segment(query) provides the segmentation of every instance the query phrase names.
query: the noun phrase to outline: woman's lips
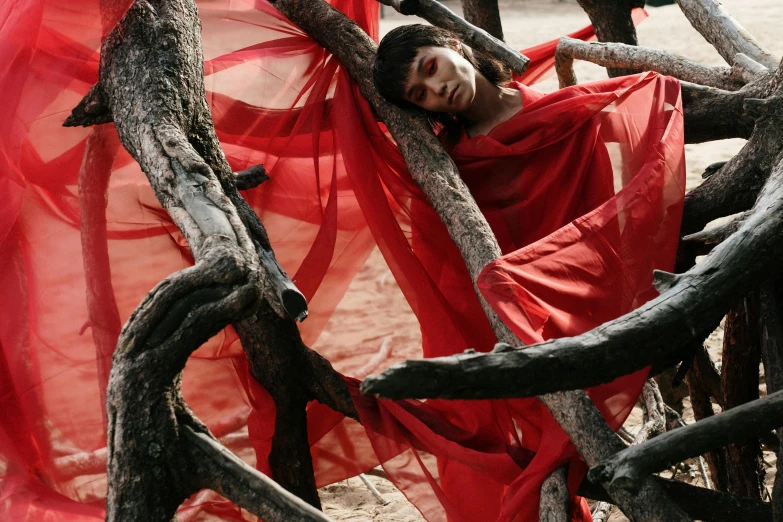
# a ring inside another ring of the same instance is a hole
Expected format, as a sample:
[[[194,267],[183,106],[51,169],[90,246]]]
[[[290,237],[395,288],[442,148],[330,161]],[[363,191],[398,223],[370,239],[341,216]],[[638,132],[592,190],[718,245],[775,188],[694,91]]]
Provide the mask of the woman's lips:
[[[455,96],[459,88],[458,86],[454,88],[448,99],[448,103],[451,104],[453,103]]]

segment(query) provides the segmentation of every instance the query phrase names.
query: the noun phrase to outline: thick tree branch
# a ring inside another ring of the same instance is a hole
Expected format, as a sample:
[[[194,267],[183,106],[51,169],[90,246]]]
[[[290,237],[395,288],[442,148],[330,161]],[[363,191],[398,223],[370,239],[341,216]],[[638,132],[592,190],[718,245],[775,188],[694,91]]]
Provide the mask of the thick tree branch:
[[[765,67],[776,68],[780,60],[764,49],[757,42],[723,7],[717,0],[676,0],[681,9],[691,24],[718,52],[728,64],[733,64],[738,53],[744,54]]]
[[[200,487],[212,489],[233,502],[258,515],[268,522],[329,522],[330,518],[287,491],[258,471],[249,466],[224,447],[207,433],[196,430],[185,424],[182,428],[182,440],[189,458],[194,464],[197,474],[195,481],[199,483]]]
[[[644,0],[577,0],[579,4],[587,14],[595,30],[598,40],[602,42],[617,42],[635,46],[638,42],[634,23],[631,15],[633,8],[644,8]],[[640,72],[636,69],[609,67],[607,71],[611,78]]]
[[[90,327],[96,350],[96,360],[98,371],[98,382],[104,426],[107,422],[105,408],[106,390],[108,384],[112,355],[117,343],[121,328],[121,322],[112,285],[107,238],[106,216],[107,194],[112,164],[119,148],[114,128],[96,127],[87,139],[82,166],[79,173],[78,188],[80,203],[80,230],[84,270],[87,287],[87,302]]]
[[[702,454],[711,449],[748,439],[766,430],[772,429],[783,424],[783,390],[679,429],[664,434],[643,444],[632,446],[603,461],[591,469],[588,475],[591,481],[610,481],[612,486],[634,492],[649,474],[686,459]]]
[[[602,43],[590,42],[564,37],[558,43],[555,58],[556,69],[561,88],[577,84],[572,65],[574,59],[584,60],[606,67],[653,71],[683,80],[730,91],[739,89],[744,83],[736,79],[732,74],[732,69],[728,67],[709,67],[676,55],[657,49],[617,43]]]
[[[664,479],[656,476],[652,478],[657,485],[693,519],[708,522],[724,522],[728,520],[738,521],[743,520],[758,522],[772,522],[772,510],[769,503],[753,499],[747,499],[673,480]],[[611,497],[601,486],[591,482],[586,478],[581,484],[577,494],[596,500],[611,502]]]
[[[434,25],[448,30],[455,34],[466,44],[473,49],[480,51],[498,60],[507,66],[517,74],[522,74],[527,68],[529,64],[529,59],[503,42],[502,33],[497,37],[461,18],[445,6],[436,0],[378,0],[384,4],[392,7],[403,15],[417,15]]]
[[[759,293],[759,320],[761,348],[765,379],[768,394],[783,390],[783,293],[779,278],[771,277],[762,282]],[[776,521],[783,520],[783,473],[778,470],[776,474],[772,496],[772,508]],[[779,442],[777,452],[778,463],[783,461],[783,427],[777,426],[777,438]]]

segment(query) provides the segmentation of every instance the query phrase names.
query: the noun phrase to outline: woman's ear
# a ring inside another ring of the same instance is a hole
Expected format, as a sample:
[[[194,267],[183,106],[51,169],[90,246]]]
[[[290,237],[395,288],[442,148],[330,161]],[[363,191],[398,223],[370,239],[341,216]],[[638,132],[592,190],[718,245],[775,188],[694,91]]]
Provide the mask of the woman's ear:
[[[452,38],[447,41],[448,46],[458,53],[462,56],[464,56],[463,45],[461,41],[457,39],[453,38]]]

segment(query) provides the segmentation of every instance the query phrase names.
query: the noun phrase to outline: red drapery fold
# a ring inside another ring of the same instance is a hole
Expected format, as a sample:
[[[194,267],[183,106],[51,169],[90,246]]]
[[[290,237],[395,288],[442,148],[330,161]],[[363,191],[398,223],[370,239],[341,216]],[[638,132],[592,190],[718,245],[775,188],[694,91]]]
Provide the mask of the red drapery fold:
[[[310,300],[310,318],[300,326],[304,340],[311,345],[374,246],[378,245],[421,325],[426,356],[454,354],[470,347],[488,351],[494,341],[459,255],[441,222],[405,169],[403,160],[338,62],[264,1],[215,0],[198,4],[203,26],[207,95],[225,152],[235,171],[263,162],[272,179],[245,195],[266,226],[278,259]],[[102,27],[98,0],[68,5],[50,0],[25,0],[0,6],[0,89],[10,113],[0,121],[0,296],[0,518],[11,520],[96,520],[102,518],[105,493],[105,443],[99,373],[107,356],[96,349],[86,299],[77,180],[92,129],[64,129],[62,121],[95,81]],[[525,341],[578,334],[651,298],[651,268],[671,269],[683,194],[682,127],[678,83],[651,73],[572,88],[544,97],[518,84],[526,102],[522,112],[486,136],[460,142],[451,152],[506,255],[483,271],[479,284],[492,306]],[[537,400],[489,401],[381,401],[358,394],[358,381],[347,376],[363,425],[314,404],[307,413],[318,485],[346,478],[381,463],[393,481],[429,520],[536,520],[539,483],[557,465],[571,461],[571,485],[575,488],[585,471],[568,439]],[[189,251],[130,156],[120,148],[113,157],[106,215],[107,273],[123,322],[154,283],[192,263]],[[184,398],[219,438],[232,434],[233,451],[266,472],[275,408],[266,391],[251,379],[235,333],[228,327],[193,354],[184,372]],[[620,425],[634,404],[644,372],[589,391],[613,427]],[[181,519],[243,519],[241,511],[210,492],[201,492],[180,508]],[[332,3],[378,39],[378,3],[367,0],[336,0]],[[520,82],[531,83],[551,71],[553,41],[528,51],[534,63]],[[324,342],[321,351],[339,368],[350,353]],[[574,521],[586,518],[584,502],[574,499]],[[118,1],[109,28],[130,2]],[[574,36],[590,38],[587,28]]]

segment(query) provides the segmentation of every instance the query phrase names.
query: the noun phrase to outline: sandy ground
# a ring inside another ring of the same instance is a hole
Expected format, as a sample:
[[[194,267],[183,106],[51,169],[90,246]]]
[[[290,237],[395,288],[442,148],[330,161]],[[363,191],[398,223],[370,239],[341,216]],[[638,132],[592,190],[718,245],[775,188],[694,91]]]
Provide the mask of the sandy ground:
[[[420,335],[417,323],[377,249],[370,257],[344,298],[319,341],[354,346],[357,354],[380,351],[389,354],[383,365],[387,365],[402,359],[420,357]],[[501,1],[503,27],[507,42],[516,48],[521,49],[549,40],[588,24],[588,18],[573,1],[543,0]],[[383,506],[357,477],[320,489],[325,512],[338,521],[410,522],[424,520],[418,513],[390,483],[382,478],[369,476],[387,502]],[[675,5],[648,9],[651,16],[638,27],[639,44],[667,50],[709,65],[723,64],[720,57],[689,24]],[[723,5],[760,42],[776,55],[783,55],[783,41],[776,37],[783,19],[783,3],[778,0],[723,0]],[[720,142],[685,146],[688,172],[687,185],[690,190],[700,183],[703,170],[709,164],[731,158],[743,146],[743,140],[728,140]],[[381,26],[382,35],[395,26],[419,21],[385,8]],[[605,78],[604,69],[585,63],[577,63],[576,72],[580,83]],[[719,364],[723,333],[719,328],[708,340],[711,356]],[[633,434],[640,425],[641,413],[638,407],[625,425]],[[768,470],[768,486],[771,490],[775,466],[774,455],[766,455]],[[557,88],[556,79],[552,78],[538,85],[539,89],[547,92]],[[453,11],[460,12],[458,1],[445,2]],[[626,520],[620,513],[612,513],[611,522]],[[688,477],[688,481],[701,485],[700,476]],[[693,422],[692,415],[688,407],[685,420]],[[359,368],[358,359],[352,369]]]

